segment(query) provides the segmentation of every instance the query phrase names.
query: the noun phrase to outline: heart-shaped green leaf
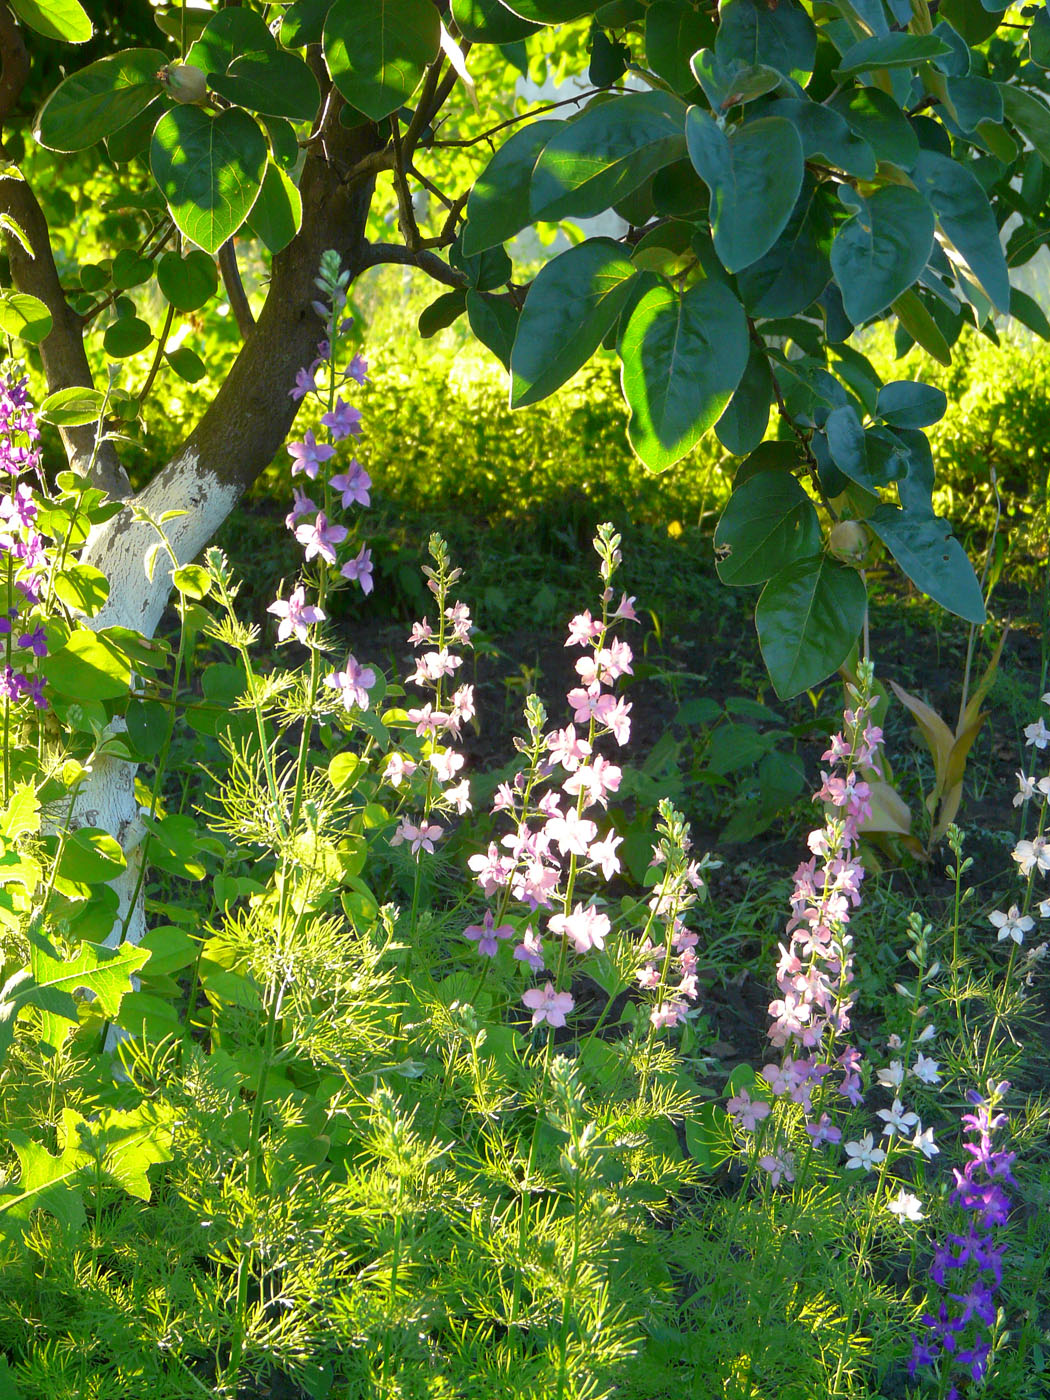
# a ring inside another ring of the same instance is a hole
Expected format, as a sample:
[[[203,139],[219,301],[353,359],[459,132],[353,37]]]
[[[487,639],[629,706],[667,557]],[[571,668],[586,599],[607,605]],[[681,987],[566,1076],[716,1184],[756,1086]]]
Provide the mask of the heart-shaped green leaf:
[[[785,700],[815,686],[832,674],[848,655],[859,635],[867,603],[866,589],[858,573],[824,554],[796,560],[768,581],[756,606],[755,623],[763,658],[778,696]]]
[[[151,168],[176,224],[189,239],[213,255],[226,240],[240,228],[258,196],[267,159],[267,142],[258,125],[245,111],[235,108],[213,117],[196,107],[181,105],[168,112],[157,125],[151,145]]]
[[[356,0],[336,0],[324,24],[324,56],[337,89],[355,108],[377,122],[404,106],[421,80],[425,69],[437,56],[440,43],[440,18],[431,0],[371,0],[365,5]]]
[[[68,152],[84,150],[133,121],[163,90],[157,74],[168,58],[162,51],[153,49],[132,49],[99,60],[71,74],[56,88],[41,110],[36,124],[35,137],[41,144],[51,149]]]

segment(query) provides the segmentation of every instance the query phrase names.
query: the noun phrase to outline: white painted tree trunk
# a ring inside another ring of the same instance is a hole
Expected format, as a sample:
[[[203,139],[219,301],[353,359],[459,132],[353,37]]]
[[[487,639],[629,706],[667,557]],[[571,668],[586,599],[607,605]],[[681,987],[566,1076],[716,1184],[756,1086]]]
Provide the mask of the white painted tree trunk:
[[[146,558],[158,538],[153,526],[134,522],[128,509],[95,530],[86,545],[81,558],[106,574],[110,587],[107,603],[92,624],[96,629],[119,625],[153,638],[171,592],[172,563],[166,552],[159,553],[152,579],[146,573]],[[83,788],[74,814],[73,825],[105,828],[119,843],[127,860],[127,870],[112,884],[120,900],[118,921],[106,942],[118,942],[124,923],[128,919],[127,941],[139,943],[146,929],[142,898],[127,917],[141,866],[145,829],[135,796],[135,765],[104,757],[97,761]],[[196,452],[191,447],[172,460],[136,499],[155,519],[167,511],[180,510],[186,512],[164,525],[165,534],[180,565],[193,561],[207,545],[232,508],[238,493],[234,487],[201,468]]]

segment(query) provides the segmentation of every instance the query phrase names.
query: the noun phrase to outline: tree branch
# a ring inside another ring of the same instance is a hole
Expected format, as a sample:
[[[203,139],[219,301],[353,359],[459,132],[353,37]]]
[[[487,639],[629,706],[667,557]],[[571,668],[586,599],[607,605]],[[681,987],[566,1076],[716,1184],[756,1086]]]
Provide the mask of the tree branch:
[[[30,72],[29,58],[21,32],[7,4],[0,3],[0,60],[3,66],[0,75],[0,129],[7,120],[17,103]]]
[[[7,233],[6,242],[13,280],[18,290],[36,296],[47,306],[54,323],[40,348],[48,389],[52,392],[76,386],[94,386],[84,347],[81,321],[66,300],[54,260],[45,216],[29,184],[21,178],[0,177],[0,208],[23,230],[33,251],[29,256],[18,240]],[[130,496],[130,484],[111,442],[103,442],[96,450],[94,425],[59,429],[70,465],[116,499]]]
[[[366,244],[363,255],[363,268],[388,264],[412,266],[424,271],[435,280],[456,289],[469,288],[470,283],[465,274],[451,267],[433,252],[421,249],[414,252],[400,244]]]
[[[233,240],[231,236],[220,248],[218,256],[219,267],[229,303],[243,340],[247,340],[255,325],[255,319],[240,276]]]

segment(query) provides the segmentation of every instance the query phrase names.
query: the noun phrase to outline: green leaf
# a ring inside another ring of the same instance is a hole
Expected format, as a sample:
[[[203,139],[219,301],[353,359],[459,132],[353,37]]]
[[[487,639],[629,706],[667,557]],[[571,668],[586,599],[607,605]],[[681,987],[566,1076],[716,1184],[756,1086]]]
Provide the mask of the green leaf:
[[[104,632],[96,633],[83,626],[76,626],[61,646],[40,662],[40,667],[49,685],[58,695],[84,700],[116,699],[126,694],[131,683],[131,667],[127,657]]]
[[[245,112],[234,107],[214,118],[195,106],[181,105],[165,114],[154,131],[150,160],[154,176],[179,229],[206,252],[215,254],[225,240],[241,227],[259,192],[267,159],[267,143],[257,123]]]
[[[425,69],[438,55],[440,42],[440,18],[431,0],[371,0],[364,6],[356,0],[336,0],[326,19],[324,31],[324,55],[334,84],[351,105],[376,122],[388,117],[406,103],[421,80]]]
[[[92,21],[77,0],[10,0],[11,7],[19,18],[32,29],[50,39],[77,44],[88,42],[93,36]]]
[[[452,16],[463,38],[471,43],[484,43],[500,45],[515,43],[528,37],[540,28],[540,24],[522,19],[516,15],[498,0],[452,0]]]
[[[685,1119],[684,1126],[687,1147],[696,1164],[702,1171],[713,1172],[724,1162],[731,1159],[736,1151],[733,1122],[729,1115],[719,1105],[705,1104]]]
[[[974,132],[984,121],[997,125],[1003,121],[1004,110],[1002,96],[996,84],[985,78],[977,76],[966,75],[959,77],[950,77],[947,82],[948,95],[954,107],[959,126],[964,133]]]
[[[286,48],[300,48],[312,44],[319,44],[322,40],[324,20],[334,0],[296,0],[283,13],[280,31],[280,42]]]
[[[890,96],[876,88],[850,88],[831,99],[828,105],[841,114],[853,131],[870,145],[878,161],[889,162],[907,171],[917,158],[919,147],[915,132],[899,107]]]
[[[87,885],[107,883],[126,870],[126,861],[119,845],[109,833],[99,828],[82,827],[68,833],[62,846],[56,872],[60,878]]]
[[[738,105],[745,105],[771,93],[781,92],[785,95],[791,95],[795,90],[783,75],[768,65],[747,64],[738,59],[723,61],[713,50],[705,49],[693,54],[689,64],[714,111],[721,112]]]
[[[36,344],[41,342],[50,334],[52,327],[51,313],[43,302],[34,296],[18,292],[2,292],[0,296],[0,330],[9,335]]]
[[[530,223],[529,192],[533,171],[546,143],[564,124],[554,120],[541,120],[519,129],[502,144],[489,163],[476,179],[468,197],[462,240],[463,253],[470,255],[501,244],[518,233]]]
[[[657,91],[631,93],[591,104],[581,116],[569,122],[559,123],[542,150],[534,167],[529,199],[529,221],[555,221],[568,216],[587,218],[601,213],[635,189],[659,169],[687,154],[683,130],[685,109],[676,97]]]
[[[875,411],[875,415],[893,427],[922,428],[937,422],[943,417],[947,407],[947,397],[943,390],[935,386],[911,381],[894,381],[886,384],[879,390]]]
[[[163,295],[178,311],[187,312],[196,311],[206,304],[218,288],[218,274],[213,257],[198,249],[193,249],[184,258],[174,251],[164,254],[157,267],[158,282]]]
[[[836,670],[852,650],[862,626],[867,600],[865,586],[858,573],[823,554],[797,560],[768,581],[757,603],[755,618],[761,652],[778,697],[788,699],[819,684]]]
[[[511,356],[521,315],[506,297],[471,290],[467,292],[465,302],[469,325],[473,333],[496,357],[508,371],[511,366]]]
[[[111,274],[114,287],[120,290],[129,290],[146,282],[152,277],[154,269],[152,259],[137,255],[133,249],[125,248],[119,251],[113,261]]]
[[[940,329],[921,299],[913,289],[909,289],[894,301],[892,306],[901,324],[912,338],[936,360],[944,366],[951,365],[951,354],[949,346]]]
[[[421,312],[418,319],[418,329],[421,338],[429,338],[451,325],[466,310],[466,295],[464,289],[458,289],[441,294]]]
[[[49,394],[40,406],[38,417],[59,427],[81,426],[99,421],[105,402],[105,394],[93,388],[75,386]]]
[[[592,13],[596,7],[596,0],[505,0],[506,7],[519,16],[540,24],[555,24],[578,18]]]
[[[629,436],[633,448],[649,470],[661,471],[683,457],[722,414],[744,372],[749,354],[747,323],[742,307],[724,283],[702,280],[681,295],[664,282],[653,287],[635,304],[621,338],[623,393],[631,409]]]
[[[212,578],[208,571],[201,566],[192,564],[177,568],[172,575],[172,583],[177,592],[196,600],[200,600],[206,597],[211,590]]]
[[[220,10],[209,19],[200,36],[189,50],[186,61],[211,76],[223,74],[237,57],[247,54],[268,54],[277,52],[277,44],[265,22],[259,14],[246,7],[232,6]]]
[[[800,138],[791,123],[779,117],[763,117],[738,127],[728,139],[709,113],[696,106],[689,109],[686,124],[687,147],[694,166],[711,191],[711,224],[716,252],[727,270],[733,273],[757,261],[771,248],[785,228],[795,206],[802,183],[804,167]]]
[[[656,0],[645,14],[645,51],[648,68],[682,96],[690,93],[697,85],[689,62],[691,55],[713,43],[718,30],[710,14],[681,5],[672,0]]]
[[[865,521],[885,545],[906,575],[918,589],[950,612],[974,624],[984,623],[986,616],[982,591],[971,564],[960,544],[954,537],[949,523],[933,516],[882,503]]]
[[[893,434],[877,428],[864,430],[852,404],[834,409],[828,416],[824,429],[832,459],[841,472],[866,490],[874,492],[906,477],[909,465],[908,453]]]
[[[279,252],[287,246],[299,231],[302,221],[302,201],[297,185],[272,161],[268,161],[260,191],[246,222],[248,227],[265,245],[272,254]]]
[[[816,48],[816,29],[805,9],[795,0],[782,0],[771,6],[764,0],[729,0],[719,8],[720,19],[716,43],[717,56],[724,61],[735,58],[747,63],[772,67],[785,76],[804,81],[813,71]]]
[[[1050,322],[1040,306],[1027,294],[1016,288],[1011,288],[1010,314],[1043,340],[1050,340]]]
[[[109,596],[109,584],[105,575],[98,569],[83,563],[75,563],[66,566],[63,570],[55,575],[54,590],[59,599],[68,607],[81,612],[88,617],[94,617],[101,609]]]
[[[135,316],[124,316],[114,322],[107,328],[103,337],[103,343],[107,354],[115,359],[124,358],[141,352],[149,346],[153,338],[149,324]]]
[[[950,53],[950,46],[933,34],[919,35],[904,33],[890,33],[885,35],[866,38],[848,48],[843,54],[834,75],[839,82],[873,70],[915,66]]]
[[[799,134],[805,159],[819,161],[864,180],[874,180],[876,172],[875,155],[870,145],[853,131],[840,113],[817,102],[801,99],[786,99],[776,103],[771,113],[786,118],[792,122]]]
[[[263,115],[310,122],[316,114],[320,100],[320,92],[316,78],[306,63],[296,55],[279,50],[268,54],[247,54],[235,59],[225,74],[212,76],[211,87],[228,101]]]
[[[468,255],[463,253],[461,239],[457,237],[449,249],[449,264],[466,275],[471,289],[483,292],[493,291],[511,281],[513,269],[511,261],[502,246],[497,246],[480,254]]]
[[[768,317],[792,316],[807,309],[821,294],[831,279],[830,253],[838,204],[828,186],[807,171],[799,198],[780,237],[762,258],[741,270],[738,275],[738,286],[745,305],[753,315]]]
[[[156,74],[167,61],[166,53],[155,49],[132,49],[99,60],[71,74],[56,88],[39,113],[34,135],[41,144],[51,149],[67,152],[86,150],[100,140],[128,124],[163,91]]]
[[[207,369],[202,359],[191,349],[185,346],[180,346],[174,350],[165,353],[165,357],[173,370],[181,379],[188,383],[198,383],[207,376]]]
[[[813,556],[820,547],[821,531],[816,510],[794,475],[787,471],[761,470],[749,476],[734,491],[722,515],[715,533],[716,569],[722,582],[731,586],[745,586],[765,582],[800,557]]]
[[[831,264],[849,320],[858,327],[889,306],[916,281],[929,259],[934,239],[934,214],[921,193],[908,187],[892,185],[877,189],[866,201],[855,195],[860,207],[838,230],[831,248]]]
[[[1010,281],[997,224],[985,190],[971,171],[940,152],[922,150],[913,168],[912,179],[931,204],[943,231],[966,261],[970,269],[999,311],[1008,314],[1010,305]]]
[[[555,391],[590,358],[624,309],[637,271],[622,245],[610,238],[589,239],[559,255],[543,266],[531,286],[519,319],[511,357],[511,407],[518,408],[537,402]]]
[[[767,355],[759,345],[752,343],[745,371],[727,407],[715,425],[715,434],[726,449],[735,455],[743,457],[750,453],[764,437],[768,423],[774,388]]]
[[[1050,164],[1050,109],[1042,99],[1028,91],[1009,84],[1001,83],[998,87],[1002,97],[1005,116],[1022,135],[1028,139],[1044,161]]]

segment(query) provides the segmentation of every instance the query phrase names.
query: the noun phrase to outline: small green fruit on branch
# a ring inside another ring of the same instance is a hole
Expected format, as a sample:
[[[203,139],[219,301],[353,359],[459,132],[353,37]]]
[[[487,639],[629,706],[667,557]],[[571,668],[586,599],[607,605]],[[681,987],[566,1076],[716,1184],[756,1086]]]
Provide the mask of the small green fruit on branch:
[[[845,520],[835,523],[828,536],[828,549],[832,555],[843,563],[860,566],[868,555],[871,537],[867,529],[862,523],[852,520]]]
[[[177,102],[185,104],[200,104],[205,100],[207,89],[206,77],[202,70],[192,65],[184,64],[169,64],[161,68],[156,75],[163,84],[168,94]]]

